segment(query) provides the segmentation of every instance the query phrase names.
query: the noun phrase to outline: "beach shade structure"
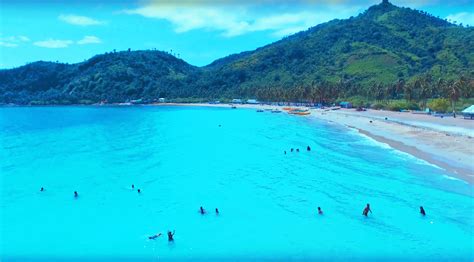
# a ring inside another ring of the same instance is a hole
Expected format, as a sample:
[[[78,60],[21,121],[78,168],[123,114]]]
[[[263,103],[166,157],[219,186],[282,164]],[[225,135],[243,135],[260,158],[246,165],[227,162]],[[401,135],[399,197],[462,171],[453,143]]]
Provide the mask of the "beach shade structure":
[[[351,102],[347,102],[343,101],[344,102],[340,102],[339,106],[342,108],[352,108],[352,104]]]
[[[462,111],[462,113],[465,119],[466,118],[473,119],[474,117],[474,105],[472,105]]]

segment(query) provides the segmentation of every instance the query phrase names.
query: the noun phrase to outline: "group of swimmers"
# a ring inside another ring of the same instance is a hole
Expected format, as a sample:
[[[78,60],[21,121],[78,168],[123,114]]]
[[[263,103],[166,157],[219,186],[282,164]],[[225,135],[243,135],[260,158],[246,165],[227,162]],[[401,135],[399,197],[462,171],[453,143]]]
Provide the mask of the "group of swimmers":
[[[372,212],[372,211],[370,207],[370,206],[369,202],[363,210],[362,215],[367,217],[370,211],[371,214]],[[420,206],[420,213],[422,216],[426,216],[426,213],[423,207],[424,206]],[[317,207],[318,213],[319,215],[323,215],[323,211],[322,211],[321,207]]]
[[[368,202],[366,206],[363,210],[362,215],[368,217],[369,212],[372,213],[372,211]],[[167,233],[169,243],[174,241],[175,230],[172,231],[174,232],[168,231]],[[159,233],[152,236],[149,236],[148,239],[153,240],[154,240],[162,235],[162,233]],[[199,212],[202,215],[204,215],[208,212],[201,206],[200,205]],[[426,213],[423,207],[424,206],[420,206],[420,213],[422,216],[426,216]],[[317,211],[319,215],[323,215],[324,214],[321,208],[322,207],[317,206]],[[215,207],[215,214],[219,216],[219,209]],[[74,197],[76,198],[79,196],[77,192],[78,191],[74,191]],[[44,191],[44,187],[41,187],[40,191],[42,192]],[[132,183],[131,188],[133,189],[136,187]],[[311,149],[308,145],[307,150],[308,151],[312,150]],[[139,188],[137,191],[139,194],[141,191]],[[293,152],[293,148],[292,147],[291,152]],[[297,152],[299,152],[299,149],[297,149]],[[286,150],[285,153],[286,155]]]
[[[290,152],[295,152],[293,151],[300,152],[300,149],[298,148],[296,148],[296,151],[293,147],[292,149],[291,147]],[[307,151],[311,151],[311,148],[308,144],[307,149]],[[286,149],[284,152],[285,156],[287,153]]]
[[[168,240],[169,242],[173,242],[174,240],[174,236],[175,232],[173,229],[173,232],[169,231],[168,230],[167,236],[168,234]],[[149,236],[148,239],[153,240],[154,240],[161,236],[162,234],[163,233],[159,233],[152,236]],[[201,206],[200,205],[199,212],[202,216],[203,215],[207,213],[205,209]],[[218,215],[219,215],[219,209],[217,208],[215,208],[215,214]]]
[[[199,212],[202,216],[203,215],[207,213],[205,209],[201,206],[199,210]],[[219,211],[218,208],[215,208],[215,214],[218,215],[219,215]]]
[[[169,231],[167,232],[168,240],[169,242],[173,242],[174,240],[175,230],[172,231],[174,232]],[[147,239],[154,240],[162,235],[162,233],[158,233],[158,234],[148,237],[149,238]]]

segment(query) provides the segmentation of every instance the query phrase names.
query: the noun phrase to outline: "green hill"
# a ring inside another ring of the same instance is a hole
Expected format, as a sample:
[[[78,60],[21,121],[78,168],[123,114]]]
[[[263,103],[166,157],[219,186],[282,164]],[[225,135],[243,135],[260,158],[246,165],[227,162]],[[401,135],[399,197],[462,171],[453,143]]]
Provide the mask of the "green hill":
[[[38,62],[14,69],[0,71],[0,102],[10,102],[24,104],[34,101],[41,103],[78,103],[105,100],[116,102],[140,98],[151,99],[159,97],[190,99],[205,98],[257,97],[270,100],[313,100],[358,95],[377,97],[381,93],[392,98],[420,95],[422,84],[430,85],[429,96],[440,96],[445,90],[441,90],[440,78],[446,86],[463,76],[463,83],[473,83],[468,80],[474,78],[474,28],[458,26],[420,11],[397,7],[385,1],[380,4],[371,7],[360,15],[344,20],[334,20],[308,29],[256,50],[233,55],[217,60],[205,67],[195,67],[164,52],[154,51],[115,52],[96,56],[85,62],[71,65],[42,62]],[[465,96],[472,95],[472,86],[468,86]]]

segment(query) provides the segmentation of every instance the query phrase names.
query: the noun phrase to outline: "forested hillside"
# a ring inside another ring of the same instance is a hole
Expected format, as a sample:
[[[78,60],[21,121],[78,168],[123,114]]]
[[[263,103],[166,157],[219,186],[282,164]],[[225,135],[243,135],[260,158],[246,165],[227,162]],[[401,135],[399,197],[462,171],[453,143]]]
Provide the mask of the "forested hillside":
[[[31,103],[50,104],[89,103],[101,101],[118,102],[139,98],[150,99],[161,97],[184,100],[242,97],[256,97],[262,100],[281,100],[329,102],[338,98],[353,96],[362,96],[368,99],[394,99],[401,98],[422,100],[433,97],[474,97],[474,28],[456,25],[417,10],[397,7],[385,1],[380,4],[371,7],[360,15],[344,20],[334,20],[314,27],[253,51],[233,55],[217,60],[205,67],[195,67],[167,53],[156,51],[134,51],[112,52],[94,57],[82,63],[70,65],[46,62],[35,62],[19,68],[0,71],[0,103],[27,104]]]

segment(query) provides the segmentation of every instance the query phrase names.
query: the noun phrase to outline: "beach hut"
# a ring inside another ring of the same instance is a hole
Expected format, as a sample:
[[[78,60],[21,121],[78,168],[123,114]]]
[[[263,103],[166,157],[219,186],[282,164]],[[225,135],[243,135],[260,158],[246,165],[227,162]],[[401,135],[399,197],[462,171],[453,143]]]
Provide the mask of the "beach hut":
[[[473,119],[474,117],[474,105],[472,105],[462,111],[462,113],[465,119],[466,118]]]
[[[352,104],[351,102],[347,102],[343,101],[345,102],[340,102],[340,104],[339,104],[341,108],[352,108]]]

